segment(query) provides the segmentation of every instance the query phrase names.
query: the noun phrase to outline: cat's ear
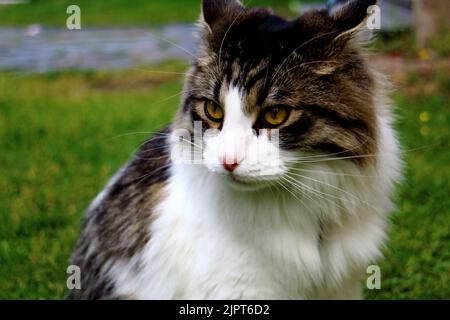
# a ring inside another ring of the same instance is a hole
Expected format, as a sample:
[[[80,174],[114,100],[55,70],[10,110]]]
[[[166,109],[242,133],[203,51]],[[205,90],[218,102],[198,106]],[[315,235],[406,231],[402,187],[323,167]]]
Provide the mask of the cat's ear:
[[[333,9],[330,13],[325,10],[319,10],[307,12],[298,19],[304,33],[312,37],[315,41],[311,41],[311,45],[329,44],[332,40],[343,40],[339,43],[344,44],[362,31],[368,30],[365,23],[370,16],[374,12],[371,7],[377,4],[378,0],[348,0],[343,4],[339,5]]]
[[[201,19],[209,30],[209,31],[214,32],[218,31],[217,29],[225,25],[230,19],[233,20],[237,16],[242,13],[245,8],[239,0],[202,0],[202,14]]]
[[[368,42],[373,35],[366,26],[366,22],[372,13],[371,7],[377,4],[378,0],[350,0],[337,7],[329,13],[325,10],[321,11],[312,11],[303,15],[300,19],[302,30],[311,38],[305,42],[309,50],[310,58],[317,60],[329,60],[329,62],[317,65],[318,69],[314,73],[325,75],[333,73],[341,62],[346,60],[340,56],[351,43],[351,47],[358,47]],[[323,50],[316,50],[320,48]]]
[[[339,33],[338,38],[342,37],[346,38],[351,37],[362,29],[365,23],[369,17],[372,13],[370,8],[378,3],[378,0],[350,0],[343,4],[339,6],[331,12],[330,17],[333,21],[335,28]]]

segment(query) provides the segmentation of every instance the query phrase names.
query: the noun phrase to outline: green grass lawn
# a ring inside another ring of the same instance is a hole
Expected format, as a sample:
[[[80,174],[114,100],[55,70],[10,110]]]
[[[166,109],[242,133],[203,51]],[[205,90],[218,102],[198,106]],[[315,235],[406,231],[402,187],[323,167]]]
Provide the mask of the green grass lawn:
[[[67,262],[78,235],[80,220],[87,205],[107,180],[145,138],[146,134],[126,134],[136,132],[154,131],[168,123],[177,107],[179,99],[175,94],[181,90],[182,76],[171,72],[182,72],[185,66],[175,63],[169,63],[157,69],[168,73],[153,72],[145,68],[119,72],[71,73],[58,73],[42,75],[16,75],[0,72],[0,298],[60,298],[64,297]],[[449,139],[450,135],[450,78],[448,74],[433,74],[429,80],[417,76],[411,77],[406,94],[396,96],[399,117],[398,128],[406,151],[405,158],[407,164],[406,179],[397,196],[398,211],[393,215],[391,238],[385,260],[381,262],[382,289],[366,292],[370,299],[433,298],[450,298],[450,199],[449,195],[450,167]],[[426,85],[423,81],[435,83],[429,94],[421,89]]]
[[[450,74],[440,72],[429,75],[411,75],[403,94],[397,94],[396,98],[399,134],[405,151],[404,158],[406,162],[405,181],[399,189],[396,202],[398,209],[392,217],[391,237],[386,253],[386,259],[380,263],[382,274],[382,290],[367,292],[369,298],[398,299],[450,299],[450,293],[450,142]]]
[[[68,257],[77,237],[80,218],[86,206],[112,173],[128,158],[147,135],[139,134],[118,137],[127,133],[155,130],[169,122],[178,103],[179,98],[166,99],[181,90],[181,79],[179,75],[154,73],[144,70],[136,70],[123,73],[80,73],[19,76],[0,73],[0,298],[63,298],[65,271]]]
[[[66,9],[69,5],[74,4],[78,5],[81,10],[81,18],[82,26],[115,26],[158,25],[162,23],[172,23],[191,22],[196,21],[200,14],[200,6],[201,0],[168,0],[164,1],[152,0],[110,0],[106,1],[84,0],[47,0],[43,1],[37,0],[31,0],[28,4],[8,5],[0,6],[0,25],[24,25],[34,23],[38,23],[49,26],[60,27],[65,27],[67,18]],[[293,13],[289,9],[289,4],[293,0],[245,0],[244,3],[250,6],[269,6],[281,14],[292,16]]]

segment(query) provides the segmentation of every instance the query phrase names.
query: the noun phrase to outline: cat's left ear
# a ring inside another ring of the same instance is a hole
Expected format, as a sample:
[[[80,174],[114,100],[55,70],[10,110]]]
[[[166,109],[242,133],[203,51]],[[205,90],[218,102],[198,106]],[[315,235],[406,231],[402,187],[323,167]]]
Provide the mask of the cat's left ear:
[[[339,34],[337,38],[351,38],[355,34],[363,29],[365,23],[372,13],[370,9],[373,6],[378,4],[378,0],[350,0],[331,12],[330,17],[332,19],[333,23]]]
[[[233,20],[245,10],[245,8],[242,3],[238,0],[202,0],[202,14],[201,19],[209,31],[214,33],[217,32],[226,25],[228,25],[229,20]]]

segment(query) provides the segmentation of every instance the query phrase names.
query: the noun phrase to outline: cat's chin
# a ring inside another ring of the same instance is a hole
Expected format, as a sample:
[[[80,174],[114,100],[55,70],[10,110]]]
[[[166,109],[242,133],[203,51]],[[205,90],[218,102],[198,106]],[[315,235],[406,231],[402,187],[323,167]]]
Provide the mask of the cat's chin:
[[[270,187],[271,185],[269,181],[251,180],[242,178],[238,176],[232,175],[227,175],[223,178],[225,178],[226,182],[230,187],[231,188],[238,191],[246,191],[250,192],[259,191],[266,188]]]

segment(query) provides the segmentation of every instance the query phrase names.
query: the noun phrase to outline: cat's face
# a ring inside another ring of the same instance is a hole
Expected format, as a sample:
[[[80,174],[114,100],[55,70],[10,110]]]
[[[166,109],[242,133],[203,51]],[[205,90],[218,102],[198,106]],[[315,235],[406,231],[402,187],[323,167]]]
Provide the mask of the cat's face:
[[[303,158],[314,155],[348,158],[357,165],[364,166],[364,155],[372,153],[376,145],[372,91],[373,81],[357,49],[351,42],[356,30],[366,18],[368,6],[375,4],[375,0],[365,0],[355,1],[331,16],[321,11],[310,12],[293,21],[288,21],[264,9],[248,9],[236,0],[203,0],[201,48],[187,79],[186,94],[179,122],[193,131],[195,121],[200,122],[205,133],[202,140],[203,165],[210,171],[223,175],[238,185],[247,186],[264,186],[280,179]]]

